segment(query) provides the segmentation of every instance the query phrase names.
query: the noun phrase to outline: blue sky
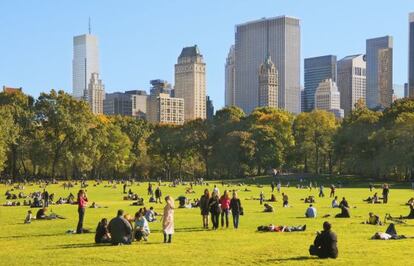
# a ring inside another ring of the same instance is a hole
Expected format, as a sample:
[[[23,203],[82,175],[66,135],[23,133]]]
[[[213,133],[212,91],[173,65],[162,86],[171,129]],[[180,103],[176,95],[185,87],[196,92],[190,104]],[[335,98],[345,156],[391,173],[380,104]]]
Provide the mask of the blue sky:
[[[149,89],[149,80],[159,78],[174,82],[174,65],[183,47],[198,44],[207,64],[207,92],[213,99],[215,106],[219,108],[224,105],[224,63],[230,46],[234,41],[234,25],[263,17],[271,17],[281,15],[290,15],[301,19],[301,58],[331,54],[337,55],[339,59],[347,55],[365,52],[365,40],[369,38],[390,35],[394,36],[394,83],[401,84],[407,81],[408,43],[408,13],[414,10],[414,1],[354,0],[339,1],[319,0],[257,0],[247,1],[212,0],[208,1],[168,0],[135,1],[79,0],[14,0],[0,1],[0,85],[21,86],[27,93],[38,96],[41,91],[47,91],[53,88],[72,92],[72,37],[88,31],[88,17],[92,17],[92,32],[99,37],[100,45],[101,75],[108,92],[135,89]],[[303,81],[303,69],[301,75]]]

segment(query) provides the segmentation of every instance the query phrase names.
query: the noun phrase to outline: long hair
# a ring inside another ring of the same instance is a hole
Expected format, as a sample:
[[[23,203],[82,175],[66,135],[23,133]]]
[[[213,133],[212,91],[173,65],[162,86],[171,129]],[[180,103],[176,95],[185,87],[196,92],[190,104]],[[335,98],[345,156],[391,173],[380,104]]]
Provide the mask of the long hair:
[[[174,206],[174,201],[171,196],[167,195],[165,198],[165,200],[167,204],[167,206],[168,204],[170,208],[174,209],[175,205]]]
[[[83,194],[84,196],[84,191],[82,188],[80,191],[79,189],[78,196],[77,194],[78,200]]]

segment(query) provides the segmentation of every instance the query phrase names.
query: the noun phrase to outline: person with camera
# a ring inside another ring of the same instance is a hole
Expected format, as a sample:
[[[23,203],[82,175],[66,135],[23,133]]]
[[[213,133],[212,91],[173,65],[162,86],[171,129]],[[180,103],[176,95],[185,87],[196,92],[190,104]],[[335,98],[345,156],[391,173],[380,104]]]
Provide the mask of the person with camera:
[[[78,211],[79,219],[78,221],[76,233],[79,234],[83,233],[83,224],[85,212],[85,210],[87,206],[88,198],[87,200],[86,190],[85,192],[82,188],[78,193],[77,204],[78,202]]]
[[[309,249],[310,255],[315,255],[319,257],[320,258],[334,258],[334,259],[338,257],[337,239],[337,235],[333,232],[331,230],[331,225],[329,222],[325,221],[323,224],[323,229],[325,229],[321,232],[318,232],[313,245],[311,245]]]

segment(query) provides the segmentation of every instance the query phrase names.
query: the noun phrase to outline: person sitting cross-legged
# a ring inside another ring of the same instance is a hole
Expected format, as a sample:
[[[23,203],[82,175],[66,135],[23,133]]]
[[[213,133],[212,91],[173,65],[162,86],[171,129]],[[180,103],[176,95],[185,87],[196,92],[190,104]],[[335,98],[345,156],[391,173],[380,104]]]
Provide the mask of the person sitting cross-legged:
[[[323,223],[323,229],[325,229],[321,232],[318,232],[313,245],[311,245],[309,249],[310,255],[315,255],[319,257],[320,258],[334,258],[334,259],[338,257],[337,238],[336,234],[335,233],[331,231],[331,224],[327,221]]]
[[[148,223],[148,222],[145,217],[143,212],[137,212],[135,215],[135,231],[134,235],[136,240],[139,241],[143,238],[146,242],[150,233],[150,229]]]
[[[117,217],[113,218],[110,222],[108,226],[109,233],[111,234],[111,242],[113,245],[124,244],[131,244],[131,240],[132,228],[130,222],[126,220],[123,216],[124,215],[124,211],[122,210],[118,210]]]
[[[95,243],[111,243],[111,237],[108,228],[108,222],[106,218],[103,218],[98,224],[96,229],[95,238]]]
[[[317,211],[315,207],[314,208],[312,204],[310,204],[306,211],[305,216],[308,218],[316,218],[317,214]]]

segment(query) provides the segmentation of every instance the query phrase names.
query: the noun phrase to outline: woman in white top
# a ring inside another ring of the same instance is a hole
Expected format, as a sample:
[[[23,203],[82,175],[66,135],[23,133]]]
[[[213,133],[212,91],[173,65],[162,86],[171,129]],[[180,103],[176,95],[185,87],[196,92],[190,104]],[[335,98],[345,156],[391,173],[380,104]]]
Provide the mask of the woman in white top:
[[[164,208],[163,216],[162,219],[163,227],[164,239],[164,243],[171,243],[172,234],[174,233],[174,201],[170,196],[166,196],[165,198],[166,204]],[[168,241],[167,239],[168,236]]]

